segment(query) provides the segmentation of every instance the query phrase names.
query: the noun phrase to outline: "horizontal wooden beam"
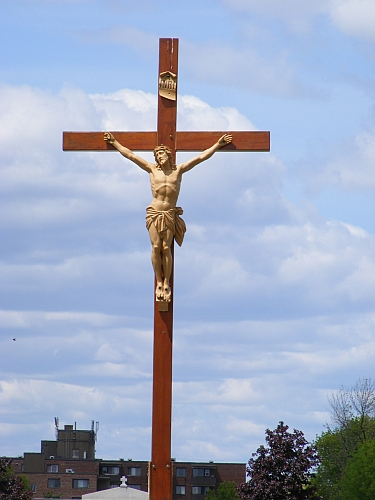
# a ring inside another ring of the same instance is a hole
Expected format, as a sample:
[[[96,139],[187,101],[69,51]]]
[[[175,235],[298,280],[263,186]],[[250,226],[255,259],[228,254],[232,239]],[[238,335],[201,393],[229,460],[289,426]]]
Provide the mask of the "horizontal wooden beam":
[[[106,142],[103,138],[104,132],[63,132],[63,151],[112,151],[116,149]],[[259,131],[236,131],[232,132],[233,138],[233,142],[223,147],[219,151],[270,151],[270,133]],[[225,132],[216,131],[218,132],[177,132],[176,143],[176,150],[181,151],[202,151],[213,145]],[[111,132],[121,144],[134,151],[152,151],[157,145],[157,132]]]
[[[63,151],[113,151],[116,149],[104,140],[104,132],[63,132]],[[115,138],[122,144],[132,150],[136,151],[149,150],[153,150],[157,144],[157,132],[112,132]]]
[[[217,151],[270,151],[270,132],[254,131],[212,132],[177,132],[176,149],[179,151],[202,151],[213,145],[223,134],[228,133],[232,134],[233,139],[232,142]]]

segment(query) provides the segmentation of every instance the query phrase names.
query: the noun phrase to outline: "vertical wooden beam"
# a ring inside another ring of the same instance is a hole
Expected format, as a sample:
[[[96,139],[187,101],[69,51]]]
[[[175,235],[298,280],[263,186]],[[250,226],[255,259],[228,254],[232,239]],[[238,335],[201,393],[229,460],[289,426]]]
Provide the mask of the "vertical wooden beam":
[[[152,445],[150,471],[149,494],[150,500],[171,500],[172,496],[171,432],[172,414],[172,352],[173,330],[173,265],[171,279],[172,298],[167,311],[163,312],[159,311],[158,305],[155,300],[154,309],[154,344],[153,367],[153,393],[152,416]],[[176,91],[176,100],[167,99],[158,95],[157,143],[169,146],[175,159],[176,143],[176,127],[177,95]],[[168,70],[177,75],[178,65],[178,39],[159,39],[159,74]]]
[[[176,151],[176,129],[177,107],[177,86],[176,89],[176,100],[165,99],[158,94],[158,107],[157,130],[157,145],[163,144],[169,147],[172,151],[174,156]],[[159,39],[159,75],[164,72],[169,71],[177,75],[178,69],[178,39]]]

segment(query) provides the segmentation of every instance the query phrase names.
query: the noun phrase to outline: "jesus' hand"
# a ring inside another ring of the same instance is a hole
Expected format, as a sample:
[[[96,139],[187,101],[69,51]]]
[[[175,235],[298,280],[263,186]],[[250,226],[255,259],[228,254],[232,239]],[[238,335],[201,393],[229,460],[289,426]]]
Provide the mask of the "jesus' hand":
[[[224,134],[219,140],[218,143],[220,146],[221,147],[222,147],[231,142],[232,142],[232,135],[228,134]]]
[[[114,136],[110,133],[109,132],[105,132],[104,135],[104,140],[111,144],[113,144],[113,143],[115,140]]]

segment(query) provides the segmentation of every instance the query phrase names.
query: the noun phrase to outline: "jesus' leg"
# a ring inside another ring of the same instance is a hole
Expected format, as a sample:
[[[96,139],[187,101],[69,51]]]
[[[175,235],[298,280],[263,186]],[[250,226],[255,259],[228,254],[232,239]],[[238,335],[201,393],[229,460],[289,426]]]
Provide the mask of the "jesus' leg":
[[[168,229],[164,238],[162,242],[162,265],[164,274],[163,291],[164,297],[164,301],[170,302],[171,298],[170,280],[172,269],[172,256],[171,247],[173,239],[173,232]]]
[[[160,237],[155,226],[152,224],[149,228],[149,234],[152,246],[151,259],[155,275],[156,281],[156,288],[155,293],[157,301],[163,301],[164,299],[163,283],[162,260],[161,252],[162,250],[162,242]]]

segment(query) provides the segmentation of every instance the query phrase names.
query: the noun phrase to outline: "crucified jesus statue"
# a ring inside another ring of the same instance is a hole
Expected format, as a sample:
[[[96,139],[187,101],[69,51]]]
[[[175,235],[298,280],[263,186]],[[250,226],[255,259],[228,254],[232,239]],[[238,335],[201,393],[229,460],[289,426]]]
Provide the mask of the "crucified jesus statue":
[[[123,156],[136,164],[142,169],[149,173],[153,200],[146,210],[146,226],[149,232],[152,248],[151,258],[156,278],[156,301],[170,302],[171,296],[170,278],[172,269],[172,260],[171,245],[174,238],[181,247],[186,229],[185,224],[181,217],[183,210],[176,206],[181,185],[182,175],[200,163],[208,159],[219,149],[232,141],[232,135],[224,134],[214,145],[204,151],[200,155],[178,165],[174,163],[172,153],[169,147],[162,145],[158,146],[154,149],[155,165],[136,155],[129,149],[119,143],[111,133],[106,132],[103,139],[114,146]]]

